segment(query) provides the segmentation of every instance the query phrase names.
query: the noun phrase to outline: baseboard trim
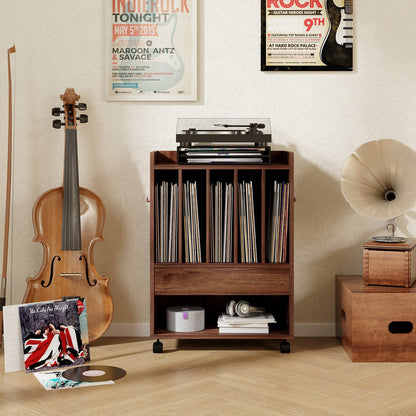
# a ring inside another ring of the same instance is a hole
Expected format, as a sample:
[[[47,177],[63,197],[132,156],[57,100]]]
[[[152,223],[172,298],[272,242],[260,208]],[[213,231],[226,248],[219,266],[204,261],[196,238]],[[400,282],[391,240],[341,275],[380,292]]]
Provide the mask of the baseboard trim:
[[[150,323],[112,323],[104,336],[110,337],[150,337]],[[336,327],[335,323],[295,323],[295,336],[300,337],[334,337],[336,333]]]
[[[336,323],[295,323],[294,328],[295,336],[302,337],[336,337]]]
[[[150,337],[150,323],[113,323],[105,333],[104,336],[109,337]]]

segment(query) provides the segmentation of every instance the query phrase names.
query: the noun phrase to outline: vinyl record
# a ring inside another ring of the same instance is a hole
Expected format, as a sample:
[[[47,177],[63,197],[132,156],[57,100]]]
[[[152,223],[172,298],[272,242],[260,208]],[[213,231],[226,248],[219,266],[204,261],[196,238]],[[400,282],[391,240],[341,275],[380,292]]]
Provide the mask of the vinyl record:
[[[115,380],[123,377],[126,373],[126,371],[120,368],[111,366],[95,365],[88,365],[86,366],[81,366],[72,368],[65,370],[62,374],[63,377],[69,380],[83,382],[99,382],[104,381]]]

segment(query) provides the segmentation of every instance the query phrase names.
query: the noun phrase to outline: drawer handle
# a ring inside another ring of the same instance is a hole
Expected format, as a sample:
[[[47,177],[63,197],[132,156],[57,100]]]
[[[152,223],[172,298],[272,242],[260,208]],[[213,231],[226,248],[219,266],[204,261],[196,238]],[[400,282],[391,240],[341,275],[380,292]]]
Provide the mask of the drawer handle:
[[[412,322],[408,321],[391,321],[388,328],[390,332],[390,333],[397,334],[404,334],[409,333],[413,330],[413,326]]]

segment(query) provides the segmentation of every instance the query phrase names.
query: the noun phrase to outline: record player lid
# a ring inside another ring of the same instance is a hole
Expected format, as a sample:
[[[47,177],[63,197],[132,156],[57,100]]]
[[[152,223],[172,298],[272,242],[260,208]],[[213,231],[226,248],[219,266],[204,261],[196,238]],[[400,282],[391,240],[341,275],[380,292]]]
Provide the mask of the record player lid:
[[[194,118],[192,119],[177,119],[177,129],[176,134],[178,142],[188,141],[190,138],[194,142],[207,140],[214,141],[218,136],[218,141],[240,141],[271,142],[271,134],[270,119],[244,118],[230,118],[222,119],[216,118],[212,119],[206,118],[198,119]]]

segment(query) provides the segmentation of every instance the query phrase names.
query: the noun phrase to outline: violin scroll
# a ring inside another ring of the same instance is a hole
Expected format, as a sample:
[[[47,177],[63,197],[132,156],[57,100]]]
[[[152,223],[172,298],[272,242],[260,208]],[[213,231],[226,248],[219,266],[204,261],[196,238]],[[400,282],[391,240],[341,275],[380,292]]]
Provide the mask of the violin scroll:
[[[61,114],[64,114],[64,123],[59,119],[53,120],[52,124],[53,128],[59,129],[63,126],[74,129],[76,128],[76,119],[81,123],[88,123],[88,117],[85,113],[76,118],[76,109],[83,111],[87,110],[87,105],[84,103],[75,104],[81,97],[77,94],[76,94],[73,88],[67,88],[64,94],[60,95],[60,97],[65,105],[63,105],[64,111],[57,107],[52,108],[52,115],[55,117],[60,117]]]

